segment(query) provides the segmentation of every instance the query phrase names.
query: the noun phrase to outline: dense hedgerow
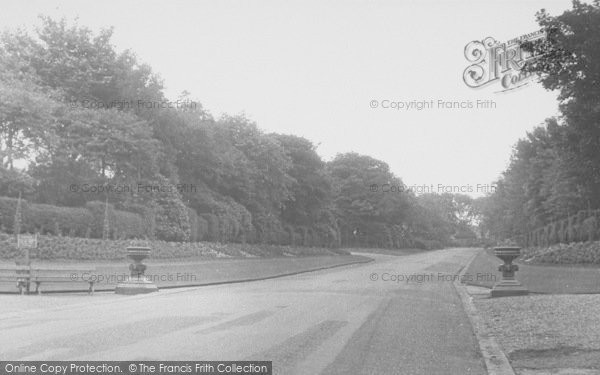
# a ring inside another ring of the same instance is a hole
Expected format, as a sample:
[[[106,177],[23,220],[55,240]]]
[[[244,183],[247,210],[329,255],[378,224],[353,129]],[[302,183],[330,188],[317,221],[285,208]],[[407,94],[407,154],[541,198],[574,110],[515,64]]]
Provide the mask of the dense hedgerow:
[[[42,204],[28,204],[26,209],[23,210],[22,228],[27,232],[34,232],[47,233],[57,235],[67,235],[80,237],[84,237],[87,230],[93,226],[93,216],[89,211],[84,208],[68,207],[60,207]]]
[[[21,232],[48,234],[62,236],[101,238],[105,209],[105,202],[88,202],[85,207],[62,207],[43,204],[32,204],[22,199],[21,205],[22,209]],[[108,204],[110,238],[141,238],[145,236],[144,223],[140,215],[130,212],[116,210],[113,206]],[[17,199],[4,197],[0,197],[0,228],[7,232],[12,232],[17,203]]]
[[[142,238],[184,242],[210,241],[211,242],[253,244],[285,246],[326,247],[331,248],[340,247],[340,230],[331,225],[317,224],[313,227],[283,225],[277,218],[266,215],[259,215],[253,220],[252,215],[233,202],[217,207],[219,214],[205,213],[198,215],[194,209],[183,206],[174,211],[185,217],[180,220],[186,225],[164,224],[172,216],[165,216],[162,208],[159,213],[150,208],[139,205],[126,206],[129,211],[116,210],[114,205],[99,201],[88,201],[84,207],[64,207],[32,203],[22,200],[21,205],[22,209],[21,232],[48,235],[96,239],[103,238],[105,215],[108,214],[108,238],[112,240]],[[12,234],[17,203],[15,198],[0,197],[0,231]],[[167,206],[170,201],[166,200],[162,205]],[[389,239],[389,247],[395,243]]]
[[[205,239],[208,241],[219,241],[219,220],[217,216],[213,214],[201,214],[200,216],[206,224],[206,232]]]

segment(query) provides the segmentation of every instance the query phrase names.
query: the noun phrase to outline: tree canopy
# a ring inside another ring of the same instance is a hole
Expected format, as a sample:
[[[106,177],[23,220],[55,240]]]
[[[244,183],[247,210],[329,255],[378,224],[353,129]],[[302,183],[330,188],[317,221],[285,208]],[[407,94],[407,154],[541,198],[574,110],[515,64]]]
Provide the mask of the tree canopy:
[[[558,93],[560,117],[547,119],[544,124],[535,128],[515,145],[509,167],[503,174],[494,193],[480,204],[483,215],[482,221],[485,231],[498,238],[518,237],[550,223],[572,216],[583,210],[600,208],[600,48],[600,1],[594,1],[591,5],[574,0],[572,8],[557,16],[552,16],[545,9],[537,13],[537,19],[547,37],[536,42],[526,43],[522,46],[540,57],[529,62],[523,69],[537,74],[543,86]]]
[[[199,104],[188,107],[156,105],[167,102],[160,77],[130,51],[117,52],[111,43],[112,29],[105,29],[95,34],[86,27],[42,16],[41,25],[33,36],[23,31],[5,31],[0,38],[0,195],[14,197],[21,192],[28,201],[55,206],[106,207],[106,200],[117,209],[142,215],[149,235],[171,241],[207,240],[326,246],[434,247],[450,243],[455,237],[471,230],[461,216],[473,202],[466,196],[417,197],[411,192],[379,194],[369,190],[371,184],[403,186],[402,180],[394,175],[386,163],[368,156],[351,153],[340,154],[331,161],[323,161],[312,142],[299,136],[266,133],[244,115],[226,115],[216,119]],[[131,186],[133,191],[120,192],[118,186]],[[190,93],[184,92],[179,99],[190,101]]]

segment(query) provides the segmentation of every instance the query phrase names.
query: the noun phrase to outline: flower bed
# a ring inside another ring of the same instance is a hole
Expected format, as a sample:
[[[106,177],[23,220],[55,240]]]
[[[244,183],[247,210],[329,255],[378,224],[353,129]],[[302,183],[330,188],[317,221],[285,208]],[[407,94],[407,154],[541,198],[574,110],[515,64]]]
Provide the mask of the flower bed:
[[[593,242],[583,242],[564,244],[556,244],[546,248],[530,248],[524,249],[522,258],[524,263],[541,264],[600,264],[600,240]]]
[[[290,254],[294,256],[309,256],[326,255],[349,254],[347,251],[338,249],[309,248],[250,244],[243,245],[235,243],[225,244],[206,242],[169,242],[156,240],[147,242],[152,249],[152,257],[162,259],[197,257],[198,258],[245,257],[251,256],[258,257],[276,257]],[[31,251],[31,256],[38,259],[51,260],[59,259],[80,260],[102,260],[125,259],[126,255],[125,249],[132,243],[128,240],[106,240],[56,236],[40,235],[38,239],[38,248]],[[16,243],[12,235],[0,233],[0,259],[16,259],[21,252],[16,248]]]

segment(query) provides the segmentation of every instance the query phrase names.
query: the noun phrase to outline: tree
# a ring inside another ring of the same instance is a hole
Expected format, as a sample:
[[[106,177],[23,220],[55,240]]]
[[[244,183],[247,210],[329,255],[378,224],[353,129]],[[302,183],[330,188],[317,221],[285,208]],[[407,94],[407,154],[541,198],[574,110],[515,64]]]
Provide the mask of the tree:
[[[13,231],[14,235],[17,240],[20,233],[21,233],[22,215],[22,209],[21,194],[19,194],[18,200],[17,202],[14,220]]]
[[[327,164],[327,168],[334,181],[336,214],[339,218],[340,228],[346,241],[358,241],[361,245],[376,246],[388,243],[387,238],[388,226],[394,226],[399,229],[403,226],[411,227],[414,223],[410,219],[410,215],[413,211],[416,204],[414,196],[411,192],[405,191],[402,181],[391,173],[388,165],[382,161],[355,153],[339,154],[332,161]],[[384,193],[379,188],[377,192],[370,191],[370,185],[396,187],[398,191]]]
[[[292,195],[283,203],[282,219],[289,223],[296,225],[309,225],[318,220],[322,211],[330,209],[333,202],[332,182],[325,169],[325,164],[317,153],[314,145],[307,139],[291,135],[274,135],[282,146],[291,161],[291,168],[287,171],[294,182],[291,188]]]
[[[538,57],[526,63],[523,70],[537,74],[545,89],[558,91],[559,108],[562,113],[561,119],[547,119],[545,125],[536,128],[515,146],[509,167],[503,174],[495,193],[487,199],[484,223],[491,232],[501,238],[520,236],[586,209],[600,207],[600,104],[600,51],[597,47],[600,42],[600,1],[595,1],[590,5],[575,0],[571,9],[558,16],[551,16],[545,9],[537,13],[537,20],[547,36],[535,42],[525,42],[522,47]]]
[[[572,172],[569,177],[574,185],[572,191],[579,190],[583,193],[579,206],[589,205],[597,208],[600,204],[600,106],[598,100],[600,96],[600,52],[597,47],[600,42],[600,2],[594,1],[591,5],[575,0],[571,9],[558,16],[551,16],[545,9],[537,13],[537,20],[546,32],[547,38],[536,43],[529,43],[523,47],[541,56],[528,64],[524,69],[538,74],[544,87],[549,90],[557,90],[560,107],[564,121],[564,140],[560,153],[565,155],[567,166]]]

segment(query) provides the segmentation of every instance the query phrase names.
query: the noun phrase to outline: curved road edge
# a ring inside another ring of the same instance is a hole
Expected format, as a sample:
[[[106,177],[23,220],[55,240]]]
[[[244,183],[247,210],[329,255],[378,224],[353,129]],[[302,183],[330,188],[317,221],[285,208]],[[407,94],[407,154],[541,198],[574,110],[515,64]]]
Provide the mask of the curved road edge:
[[[491,331],[487,327],[483,319],[479,314],[465,285],[460,282],[471,264],[479,254],[475,253],[463,268],[460,273],[460,277],[453,284],[462,302],[465,311],[470,321],[476,338],[479,344],[481,354],[484,360],[488,374],[493,375],[516,375],[506,356],[500,347]]]

